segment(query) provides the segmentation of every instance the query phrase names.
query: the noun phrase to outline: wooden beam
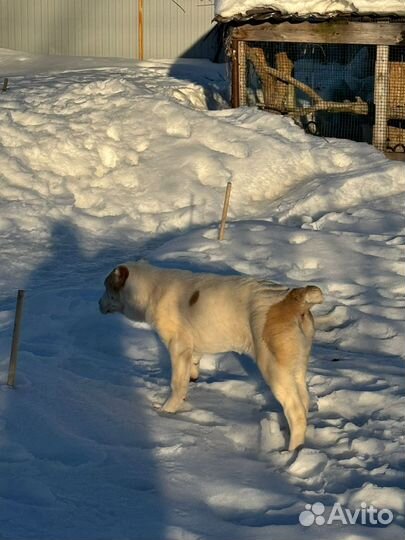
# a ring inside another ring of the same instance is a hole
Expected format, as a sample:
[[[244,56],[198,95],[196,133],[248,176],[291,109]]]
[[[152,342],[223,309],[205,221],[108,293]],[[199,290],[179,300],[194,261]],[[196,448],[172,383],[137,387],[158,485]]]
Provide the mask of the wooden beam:
[[[374,97],[375,109],[375,120],[373,134],[373,145],[378,149],[382,151],[386,151],[387,139],[388,103],[388,93],[389,47],[386,45],[377,45],[377,52],[375,70]]]
[[[405,23],[393,23],[383,22],[367,23],[348,21],[340,21],[338,22],[327,22],[317,23],[303,22],[294,24],[287,22],[277,24],[273,23],[265,23],[257,25],[245,25],[234,28],[232,34],[233,39],[248,41],[271,41],[280,42],[356,44],[396,45],[405,44]]]
[[[297,108],[293,111],[293,115],[298,117],[314,113],[321,111],[325,111],[331,113],[349,113],[359,115],[368,115],[368,104],[359,98],[357,101],[351,102],[340,102],[326,101],[318,102],[311,106],[305,107]]]

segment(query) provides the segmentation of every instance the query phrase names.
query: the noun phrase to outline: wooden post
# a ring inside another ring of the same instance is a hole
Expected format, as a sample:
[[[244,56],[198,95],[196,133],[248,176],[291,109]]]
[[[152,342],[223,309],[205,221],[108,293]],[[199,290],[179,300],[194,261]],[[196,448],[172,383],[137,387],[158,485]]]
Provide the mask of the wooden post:
[[[238,44],[239,51],[238,54],[238,67],[239,89],[239,106],[247,106],[247,96],[246,63],[246,41],[239,41]]]
[[[2,88],[2,92],[6,92],[8,87],[8,83],[9,81],[7,77],[5,78],[4,79]]]
[[[373,145],[378,149],[382,151],[386,150],[387,137],[388,103],[388,81],[389,59],[389,45],[377,45],[377,51],[375,71],[374,104],[375,102],[375,121],[373,133]]]
[[[230,197],[232,186],[232,182],[228,182],[227,185],[225,195],[221,222],[219,230],[218,238],[221,242],[224,238],[224,235],[225,227],[227,216],[229,205]]]
[[[138,55],[140,60],[144,60],[144,19],[143,0],[138,0]]]
[[[241,106],[246,106],[247,102],[246,81],[246,43],[243,41],[232,39],[232,107],[237,108]]]
[[[233,39],[232,42],[232,101],[232,107],[237,109],[240,105],[239,90],[239,53],[238,40]]]
[[[7,384],[11,387],[15,388],[15,383],[17,364],[18,351],[20,338],[20,332],[22,316],[25,290],[18,290],[16,309],[11,351],[10,358],[9,370]]]

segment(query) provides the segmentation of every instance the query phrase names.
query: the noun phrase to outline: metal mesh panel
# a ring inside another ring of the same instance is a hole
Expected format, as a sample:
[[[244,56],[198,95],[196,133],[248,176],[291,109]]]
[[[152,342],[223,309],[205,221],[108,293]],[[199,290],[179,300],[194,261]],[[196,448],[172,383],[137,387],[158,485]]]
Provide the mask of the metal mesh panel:
[[[405,152],[405,46],[390,47],[388,73],[388,101],[387,150],[398,152]]]
[[[381,69],[386,71],[386,87],[380,85],[376,93],[375,78],[377,55],[377,46],[329,44],[310,44],[271,42],[248,42],[246,44],[246,61],[245,78],[247,104],[291,116],[308,132],[318,136],[344,138],[369,143],[380,140],[387,150],[405,151],[404,131],[405,110],[405,47],[391,47],[385,63],[379,49]],[[382,95],[383,102],[376,107],[376,94]],[[377,122],[376,113],[382,115]]]

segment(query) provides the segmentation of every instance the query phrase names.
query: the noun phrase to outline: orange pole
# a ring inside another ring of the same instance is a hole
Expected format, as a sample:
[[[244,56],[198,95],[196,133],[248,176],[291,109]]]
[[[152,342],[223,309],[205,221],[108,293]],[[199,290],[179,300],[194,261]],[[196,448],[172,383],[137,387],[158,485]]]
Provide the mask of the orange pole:
[[[144,23],[143,4],[143,0],[138,0],[138,55],[140,60],[144,60]]]

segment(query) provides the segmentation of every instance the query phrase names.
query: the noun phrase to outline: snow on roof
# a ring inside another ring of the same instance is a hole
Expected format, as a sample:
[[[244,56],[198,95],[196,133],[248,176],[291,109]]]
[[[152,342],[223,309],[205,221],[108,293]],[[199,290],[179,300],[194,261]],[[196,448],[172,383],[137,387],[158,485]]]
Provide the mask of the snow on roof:
[[[282,15],[296,15],[300,16],[315,15],[327,15],[348,14],[405,15],[405,0],[294,0],[215,0],[215,12],[217,17],[227,19],[240,18],[252,12],[258,11],[263,12],[265,11],[279,13]]]

